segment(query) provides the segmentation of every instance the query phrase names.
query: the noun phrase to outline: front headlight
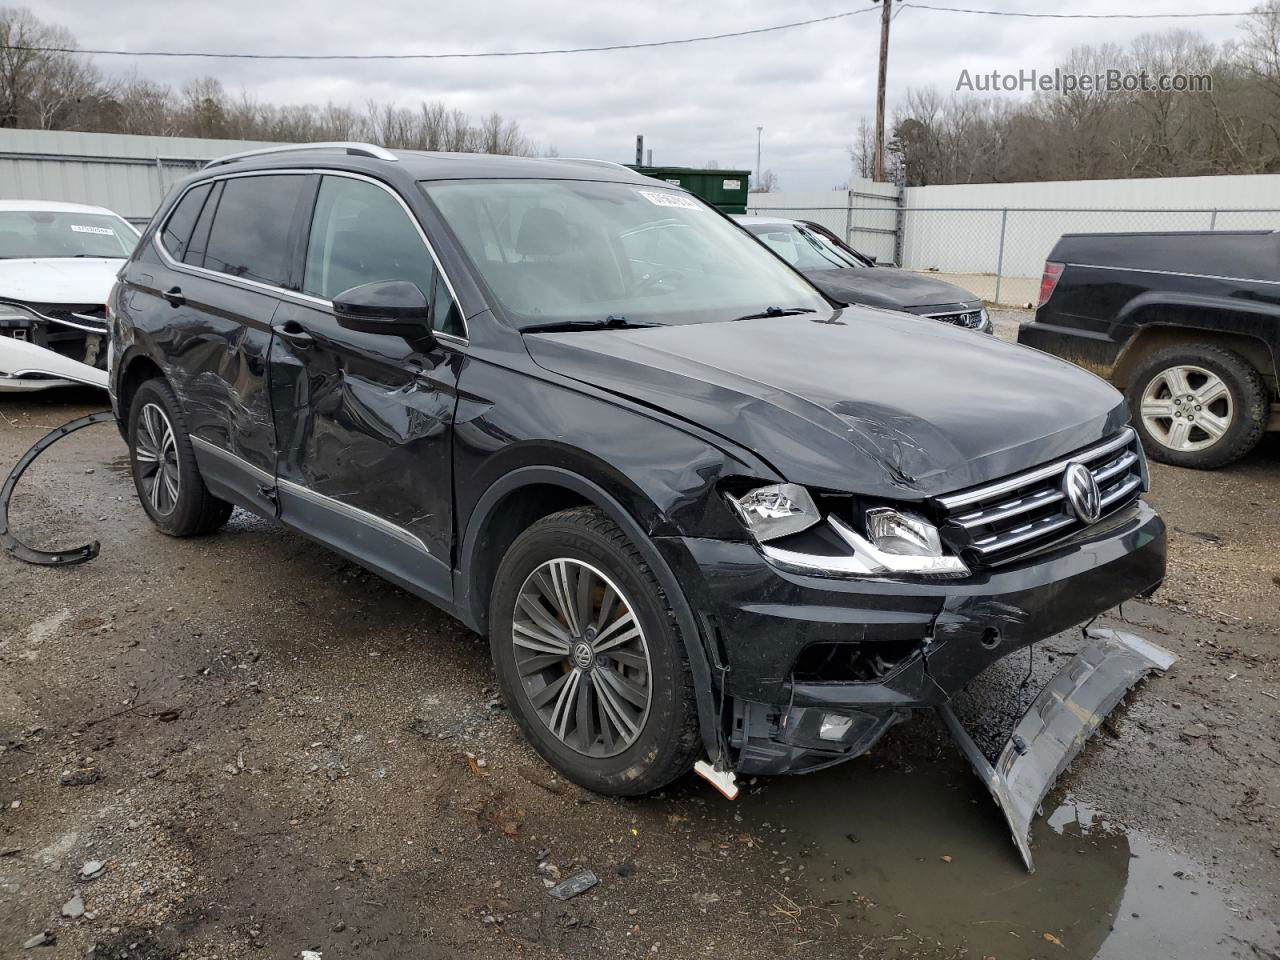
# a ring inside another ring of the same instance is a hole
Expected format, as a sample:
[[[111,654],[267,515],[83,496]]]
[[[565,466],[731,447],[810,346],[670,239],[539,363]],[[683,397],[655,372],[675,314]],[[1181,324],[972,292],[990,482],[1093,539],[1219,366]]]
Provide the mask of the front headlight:
[[[755,488],[739,498],[727,493],[727,498],[754,538],[761,543],[800,532],[821,521],[821,515],[807,490],[798,484],[784,483]]]
[[[842,537],[858,550],[868,543],[875,552],[877,561],[890,572],[966,574],[970,571],[959,557],[946,554],[936,527],[925,518],[917,514],[885,507],[867,509],[865,516],[867,539],[863,540],[851,528],[844,526],[847,533],[841,532]]]
[[[908,575],[932,575],[965,576],[970,572],[961,558],[947,553],[936,527],[922,516],[908,511],[885,507],[873,507],[865,512],[865,536],[834,514],[827,517],[827,524],[847,553],[842,555],[804,552],[772,545],[761,547],[767,558],[784,568],[817,575],[858,577]]]

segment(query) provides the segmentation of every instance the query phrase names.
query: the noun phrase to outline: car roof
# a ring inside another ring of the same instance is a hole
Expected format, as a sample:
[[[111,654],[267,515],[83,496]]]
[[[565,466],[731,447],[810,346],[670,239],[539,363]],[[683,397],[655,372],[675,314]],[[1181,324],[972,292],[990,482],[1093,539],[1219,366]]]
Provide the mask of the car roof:
[[[114,211],[98,206],[63,202],[32,200],[0,200],[0,211],[39,212],[56,212],[98,214],[119,217]]]
[[[803,222],[789,218],[775,218],[756,216],[736,215],[732,218],[744,225],[755,225],[790,226],[802,223]]]
[[[680,190],[677,186],[639,174],[620,163],[589,158],[529,157],[489,154],[394,150],[360,144],[327,144],[311,149],[302,143],[293,150],[288,146],[231,156],[210,164],[202,173],[252,169],[267,169],[302,164],[308,167],[348,169],[366,172],[377,165],[417,180],[495,179],[545,179],[611,181],[637,184],[660,185],[668,189]]]
[[[404,165],[405,170],[420,179],[565,179],[602,180],[638,183],[654,183],[653,178],[641,175],[619,163],[601,160],[572,158],[536,158],[501,155],[402,151],[393,151]]]

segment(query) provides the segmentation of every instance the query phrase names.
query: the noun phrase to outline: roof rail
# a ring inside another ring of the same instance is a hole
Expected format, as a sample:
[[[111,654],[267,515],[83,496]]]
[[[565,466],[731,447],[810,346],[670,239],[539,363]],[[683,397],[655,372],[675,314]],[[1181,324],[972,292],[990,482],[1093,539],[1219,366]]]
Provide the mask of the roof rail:
[[[247,158],[282,153],[313,150],[341,150],[349,155],[366,157],[397,162],[398,157],[383,147],[372,144],[356,142],[322,142],[320,143],[286,144],[236,153],[215,159],[205,164],[204,169],[233,162]]]
[[[632,173],[631,168],[623,164],[618,162],[592,158],[574,157],[545,157],[538,159],[557,161],[573,162],[604,166],[627,170]]]

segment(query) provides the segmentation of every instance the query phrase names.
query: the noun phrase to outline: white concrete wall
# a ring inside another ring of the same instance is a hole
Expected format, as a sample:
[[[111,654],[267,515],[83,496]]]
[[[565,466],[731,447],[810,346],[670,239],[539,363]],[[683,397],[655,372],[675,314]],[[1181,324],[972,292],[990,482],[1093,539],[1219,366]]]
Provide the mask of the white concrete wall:
[[[935,269],[951,272],[996,272],[1002,210],[1008,208],[1002,274],[1013,277],[1037,277],[1053,245],[1063,233],[1228,229],[1280,229],[1280,175],[1258,175],[998,184],[943,185],[907,189],[904,265],[916,270]]]
[[[919,271],[993,276],[999,271],[1005,278],[1037,278],[1054,243],[1063,233],[1185,230],[1280,229],[1280,175],[1256,175],[1029,183],[948,185],[909,188],[905,191],[902,266]],[[867,228],[892,228],[896,220],[894,186],[860,181],[850,191],[875,194],[882,199],[857,198],[840,191],[820,193],[772,193],[752,196],[750,210],[814,220],[841,234],[846,223],[852,224],[851,242],[856,247],[885,260],[892,259],[892,238]]]

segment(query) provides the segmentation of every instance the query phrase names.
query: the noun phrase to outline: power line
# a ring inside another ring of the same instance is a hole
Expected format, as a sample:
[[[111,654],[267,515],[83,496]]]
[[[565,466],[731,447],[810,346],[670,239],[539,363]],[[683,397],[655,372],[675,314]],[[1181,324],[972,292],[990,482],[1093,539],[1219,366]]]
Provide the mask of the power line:
[[[0,49],[25,52],[161,58],[193,58],[235,60],[292,61],[399,61],[525,57],[633,50],[684,45],[764,34],[835,21],[874,11],[878,8],[873,5],[820,17],[731,32],[674,39],[593,46],[506,51],[387,54],[293,54],[149,50],[135,51],[119,49],[0,44]],[[907,8],[937,12],[1036,19],[1077,20],[1140,20],[1242,17],[1251,15],[1251,11],[1229,12],[1111,13],[1101,14],[1079,13],[1045,13],[951,7],[900,0],[898,13]]]
[[[769,33],[838,20],[877,10],[874,5],[821,17],[738,31],[676,39],[582,47],[509,51],[391,54],[268,54],[186,51],[133,51],[116,49],[33,46],[0,44],[0,49],[32,52],[119,56],[257,60],[318,61],[379,61],[461,59],[519,57],[589,53],[683,45]]]
[[[1090,20],[1137,20],[1160,19],[1182,19],[1249,16],[1253,11],[1233,12],[1207,12],[1143,13],[1136,14],[1120,13],[1095,14],[1083,13],[1046,13],[948,7],[907,1],[900,3],[900,7],[942,12],[1037,19]]]
[[[677,46],[758,35],[841,20],[878,9],[874,5],[806,20],[793,20],[789,23],[775,23],[770,26],[667,40],[640,41],[635,44],[607,44],[600,46],[551,47],[544,50],[489,50],[458,54],[237,54],[196,50],[115,50],[104,47],[36,46],[24,44],[0,44],[0,50],[14,50],[39,54],[83,54],[97,56],[165,56],[169,58],[198,58],[208,60],[471,60],[512,56],[549,56],[563,54],[597,54],[614,50],[642,50],[665,46]],[[910,8],[938,13],[976,14],[985,17],[1017,17],[1026,19],[1077,20],[1136,20],[1191,19],[1210,17],[1247,17],[1253,12],[1171,13],[1021,13],[1014,10],[981,10],[959,6],[943,6],[913,3],[909,0],[900,0],[898,12]]]

